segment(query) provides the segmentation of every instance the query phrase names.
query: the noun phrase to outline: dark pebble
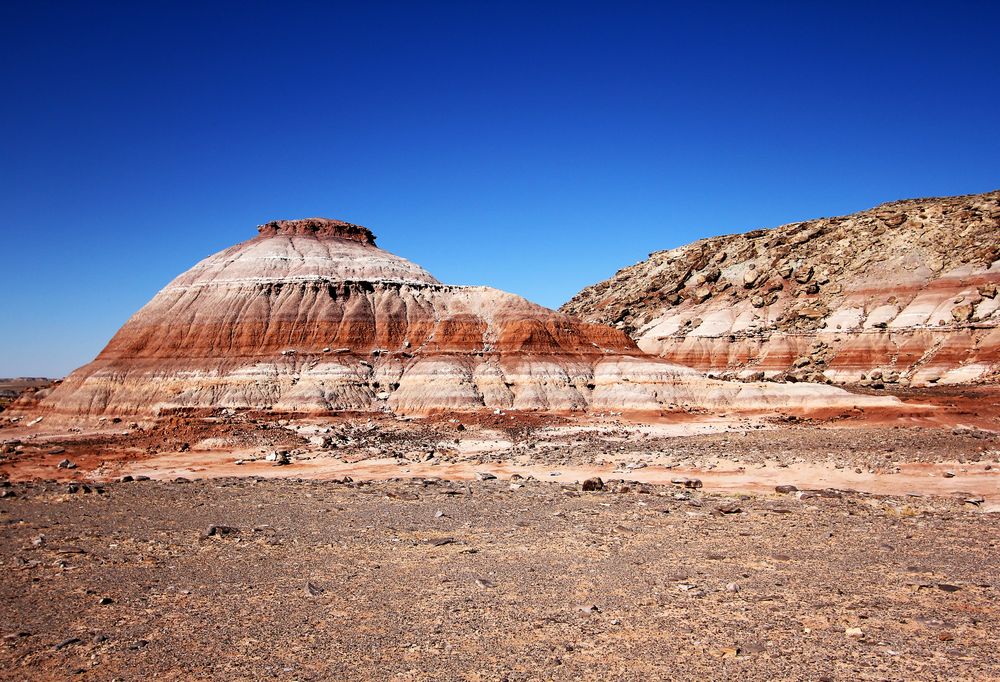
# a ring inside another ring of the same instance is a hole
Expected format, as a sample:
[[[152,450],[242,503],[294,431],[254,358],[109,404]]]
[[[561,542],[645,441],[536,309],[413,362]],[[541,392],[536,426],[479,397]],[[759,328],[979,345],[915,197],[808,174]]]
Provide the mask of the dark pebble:
[[[211,525],[204,530],[201,537],[206,538],[216,536],[224,536],[239,534],[239,529],[230,526],[220,525]]]
[[[54,650],[60,650],[67,647],[72,645],[81,643],[80,639],[76,637],[72,637],[64,640],[59,643],[55,645]]]

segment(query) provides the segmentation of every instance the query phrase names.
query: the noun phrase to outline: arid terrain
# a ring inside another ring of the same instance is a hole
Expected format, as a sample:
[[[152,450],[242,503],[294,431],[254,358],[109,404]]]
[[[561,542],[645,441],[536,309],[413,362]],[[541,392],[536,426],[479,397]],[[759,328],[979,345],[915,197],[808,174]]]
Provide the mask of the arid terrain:
[[[14,484],[3,508],[0,674],[6,679],[512,679],[995,679],[1000,674],[995,517],[959,500],[833,493],[812,496],[724,494],[662,486],[595,493],[538,480],[454,482],[418,478],[374,483],[243,477],[195,481],[110,483],[85,495],[54,483]]]
[[[0,2],[3,94],[0,188],[0,682],[1000,682],[1000,3],[406,2]]]
[[[49,387],[52,383],[51,379],[32,377],[18,377],[16,378],[0,378],[0,412],[1,412],[23,394],[27,392],[32,392]]]
[[[615,679],[881,680],[1000,679],[1000,391],[998,386],[996,194],[894,203],[868,212],[709,241],[657,255],[584,292],[559,313],[493,288],[442,284],[419,266],[379,248],[367,227],[321,218],[265,222],[255,237],[213,255],[177,277],[124,325],[98,357],[61,381],[12,383],[0,424],[0,679],[490,680]]]
[[[0,487],[0,675],[5,679],[494,679],[995,679],[1000,677],[1000,620],[997,515],[1000,510],[1000,437],[996,434],[999,394],[982,388],[903,396],[905,405],[938,405],[904,417],[856,412],[833,415],[686,413],[641,422],[612,415],[468,414],[412,419],[380,414],[284,415],[226,410],[142,422],[105,420],[86,428],[5,423]]]
[[[1000,190],[978,195],[896,201],[851,215],[810,220],[705,239],[675,249],[652,253],[647,260],[620,270],[611,278],[583,290],[560,309],[592,322],[610,324],[628,333],[644,351],[720,376],[750,380],[803,381],[869,385],[896,384],[918,386],[996,381],[1000,368]]]

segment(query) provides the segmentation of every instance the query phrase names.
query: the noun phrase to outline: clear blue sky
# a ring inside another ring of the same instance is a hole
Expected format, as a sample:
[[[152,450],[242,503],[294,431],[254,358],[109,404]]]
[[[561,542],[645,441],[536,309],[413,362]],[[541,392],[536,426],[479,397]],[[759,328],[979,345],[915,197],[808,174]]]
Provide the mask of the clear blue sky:
[[[980,192],[1000,188],[1000,10],[995,2],[746,3],[582,2],[107,3],[4,0],[0,7],[3,103],[0,111],[0,201],[2,213],[3,305],[0,315],[0,375],[60,375],[93,358],[122,323],[172,277],[211,253],[254,235],[256,224],[277,218],[328,216],[370,226],[381,246],[418,262],[446,283],[493,285],[555,308],[580,289],[655,251],[710,235],[850,212],[898,198]]]

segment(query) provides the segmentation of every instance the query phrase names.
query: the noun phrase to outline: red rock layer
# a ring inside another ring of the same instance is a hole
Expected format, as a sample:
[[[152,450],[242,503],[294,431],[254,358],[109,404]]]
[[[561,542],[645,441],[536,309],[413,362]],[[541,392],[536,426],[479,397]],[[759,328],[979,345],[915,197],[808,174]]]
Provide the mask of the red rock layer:
[[[496,306],[487,321],[480,305],[442,305],[442,299],[465,298],[470,290],[435,284],[415,285],[396,282],[311,282],[291,285],[262,284],[223,290],[211,288],[168,289],[125,325],[98,356],[98,360],[156,358],[272,357],[283,352],[312,353],[344,348],[366,355],[377,350],[404,352],[479,352],[594,353],[606,350],[638,352],[633,342],[621,331],[556,314],[500,292],[483,289],[476,291]]]
[[[308,218],[306,219],[271,221],[258,227],[258,232],[263,236],[268,237],[277,235],[296,236],[334,237],[356,241],[364,244],[375,245],[375,236],[368,228],[342,221],[323,218]]]
[[[444,286],[421,268],[374,246],[374,236],[365,228],[335,221],[311,219],[266,224],[258,237],[211,256],[176,278],[128,321],[93,362],[70,375],[61,385],[29,408],[36,413],[77,416],[151,414],[179,408],[246,408],[290,411],[379,410],[416,414],[435,411],[488,409],[649,411],[695,405],[745,409],[846,406],[879,402],[825,387],[809,391],[766,385],[762,387],[709,381],[691,370],[661,360],[646,358],[623,331],[548,310],[511,294],[484,287]]]
[[[756,338],[702,337],[671,339],[655,346],[660,356],[673,362],[711,374],[749,376],[761,371],[767,376],[793,375],[803,367],[808,371],[817,371],[839,383],[865,382],[875,370],[888,377],[894,372],[905,373],[915,385],[936,383],[951,376],[949,383],[992,382],[1000,362],[1000,331],[987,327],[962,330],[929,330],[896,332],[872,331],[849,335],[820,333],[793,335],[774,333],[766,339]],[[796,361],[810,359],[808,364],[796,368]],[[818,364],[812,360],[814,355],[828,360]],[[816,343],[826,344],[817,353]]]
[[[630,334],[643,350],[703,371],[743,378],[760,376],[849,383],[891,381],[916,385],[994,381],[1000,376],[1000,350],[997,339],[1000,311],[1000,191],[981,195],[897,202],[851,216],[813,220],[777,228],[707,239],[675,250],[655,253],[646,261],[620,271],[611,279],[584,290],[561,309],[590,321],[610,323]]]

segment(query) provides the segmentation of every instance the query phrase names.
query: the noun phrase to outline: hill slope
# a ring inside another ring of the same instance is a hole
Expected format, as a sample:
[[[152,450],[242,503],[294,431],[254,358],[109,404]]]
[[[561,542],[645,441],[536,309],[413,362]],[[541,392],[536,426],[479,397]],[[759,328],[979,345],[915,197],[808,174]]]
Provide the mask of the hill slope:
[[[209,257],[175,279],[138,312],[119,331],[94,361],[76,371],[52,391],[40,391],[18,405],[25,413],[76,416],[154,414],[180,409],[248,408],[287,411],[387,411],[410,414],[447,410],[505,409],[559,411],[589,409],[643,411],[690,405],[752,408],[854,406],[864,399],[833,388],[808,393],[803,387],[745,386],[710,380],[688,368],[645,356],[622,331],[551,311],[512,294],[485,287],[461,287],[442,284],[420,267],[375,246],[374,236],[365,228],[325,218],[275,222],[260,226],[258,236]]]
[[[643,350],[700,370],[743,378],[771,378],[873,384],[889,381],[918,385],[994,381],[1000,369],[1000,296],[1000,190],[980,195],[898,201],[848,216],[810,220],[774,228],[705,239],[680,248],[660,252],[579,293],[560,310],[592,322],[610,324],[628,333]]]

